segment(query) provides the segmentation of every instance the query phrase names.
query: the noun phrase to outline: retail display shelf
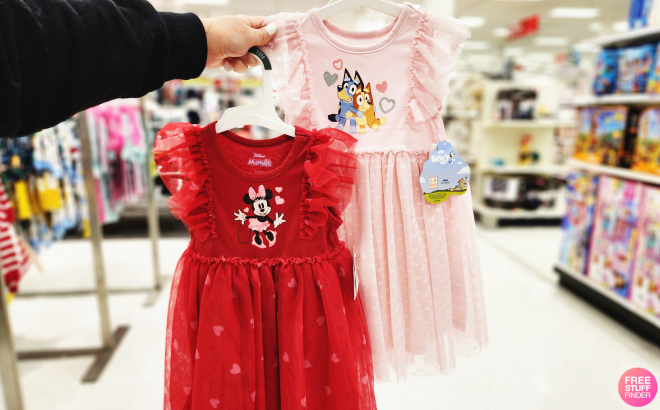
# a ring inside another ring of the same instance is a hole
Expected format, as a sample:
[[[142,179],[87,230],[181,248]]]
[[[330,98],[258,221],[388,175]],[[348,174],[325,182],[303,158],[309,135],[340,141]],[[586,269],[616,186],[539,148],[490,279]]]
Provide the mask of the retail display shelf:
[[[501,121],[494,121],[486,122],[484,125],[485,128],[549,128],[554,128],[559,126],[562,124],[560,122],[552,120],[503,120]]]
[[[660,39],[660,27],[655,26],[653,27],[649,27],[633,30],[623,33],[600,37],[582,41],[582,43],[586,43],[599,45],[603,47],[622,46],[629,44],[638,43]]]
[[[588,294],[587,298],[592,302],[618,318],[626,321],[625,324],[631,327],[641,327],[645,334],[653,336],[651,340],[656,340],[656,343],[660,343],[660,319],[634,305],[631,301],[617,295],[611,291],[599,285],[587,277],[560,263],[556,263],[554,269],[560,275],[561,283],[566,286],[575,291],[580,292],[587,290]],[[643,320],[643,323],[630,320],[631,315],[635,318]],[[606,306],[601,305],[605,302]]]
[[[628,169],[608,166],[588,163],[580,160],[570,159],[567,166],[594,173],[609,175],[629,180],[633,180],[656,185],[660,185],[660,175],[651,174],[637,171],[633,171]]]
[[[472,209],[476,212],[483,215],[504,219],[558,219],[563,217],[566,212],[562,209],[545,209],[532,211],[519,209],[511,210],[491,208],[481,204],[474,204]]]
[[[642,94],[612,94],[610,95],[578,97],[570,104],[577,107],[584,106],[601,105],[628,104],[651,105],[660,105],[660,95]]]
[[[491,166],[482,168],[483,173],[499,174],[534,175],[565,175],[568,171],[566,167],[558,165],[532,165],[530,166],[503,166],[499,167],[495,166]]]
[[[442,115],[444,118],[465,119],[478,119],[480,116],[480,112],[477,110],[450,110],[443,113]]]

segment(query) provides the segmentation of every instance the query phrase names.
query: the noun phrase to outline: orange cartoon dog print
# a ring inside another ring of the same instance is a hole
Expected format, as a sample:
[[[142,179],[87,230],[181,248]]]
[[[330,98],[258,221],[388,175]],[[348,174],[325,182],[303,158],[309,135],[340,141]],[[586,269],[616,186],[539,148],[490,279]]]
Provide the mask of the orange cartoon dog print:
[[[359,126],[358,134],[365,134],[366,125],[375,130],[378,130],[380,126],[386,123],[387,119],[384,117],[377,118],[375,114],[376,110],[375,106],[373,102],[373,97],[370,82],[363,88],[362,83],[358,86],[353,99],[353,107],[364,115],[360,117],[350,111],[346,113],[346,117],[355,117],[356,124]]]

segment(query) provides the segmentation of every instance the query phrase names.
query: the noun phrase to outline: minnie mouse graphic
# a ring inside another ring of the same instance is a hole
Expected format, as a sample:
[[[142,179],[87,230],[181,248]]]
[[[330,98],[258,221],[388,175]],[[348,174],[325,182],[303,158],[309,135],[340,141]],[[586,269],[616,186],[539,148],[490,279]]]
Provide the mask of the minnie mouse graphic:
[[[243,226],[248,219],[249,221],[249,229],[255,233],[252,239],[252,244],[259,248],[265,248],[267,247],[262,238],[261,233],[268,241],[268,247],[275,245],[277,232],[268,229],[272,223],[275,228],[287,221],[283,219],[284,214],[275,213],[275,220],[271,219],[268,215],[272,211],[269,200],[273,198],[273,192],[269,189],[265,189],[263,185],[260,185],[257,192],[250,186],[248,193],[244,195],[243,200],[245,203],[251,205],[254,215],[247,215],[239,209],[234,215],[236,216],[235,220],[240,221]],[[247,244],[248,242],[241,242]]]

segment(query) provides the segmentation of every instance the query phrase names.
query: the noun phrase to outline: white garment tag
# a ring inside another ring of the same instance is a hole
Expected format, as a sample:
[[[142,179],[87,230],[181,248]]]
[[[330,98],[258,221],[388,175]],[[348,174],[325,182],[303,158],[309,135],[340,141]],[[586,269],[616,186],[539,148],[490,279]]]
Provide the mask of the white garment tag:
[[[445,141],[442,141],[432,145],[429,161],[426,161],[423,166],[423,170],[419,179],[425,198],[429,203],[440,203],[446,200],[450,195],[462,195],[466,193],[468,188],[470,173],[470,168],[456,152],[450,143]]]
[[[357,266],[356,261],[357,257],[355,252],[353,249],[353,272],[354,292],[354,300],[356,300],[358,294],[359,286],[359,280],[357,272]]]

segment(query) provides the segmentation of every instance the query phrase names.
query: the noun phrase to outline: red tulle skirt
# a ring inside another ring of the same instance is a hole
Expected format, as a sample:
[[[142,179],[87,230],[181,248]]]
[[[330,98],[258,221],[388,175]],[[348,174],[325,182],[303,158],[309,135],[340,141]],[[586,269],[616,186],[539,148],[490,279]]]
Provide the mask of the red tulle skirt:
[[[354,299],[353,288],[352,259],[350,252],[342,247],[329,254],[308,258],[275,259],[261,262],[236,258],[209,258],[198,255],[189,248],[181,258],[174,277],[170,302],[167,329],[165,410],[202,409],[260,409],[376,410],[373,388],[373,373],[369,338],[360,298]]]

